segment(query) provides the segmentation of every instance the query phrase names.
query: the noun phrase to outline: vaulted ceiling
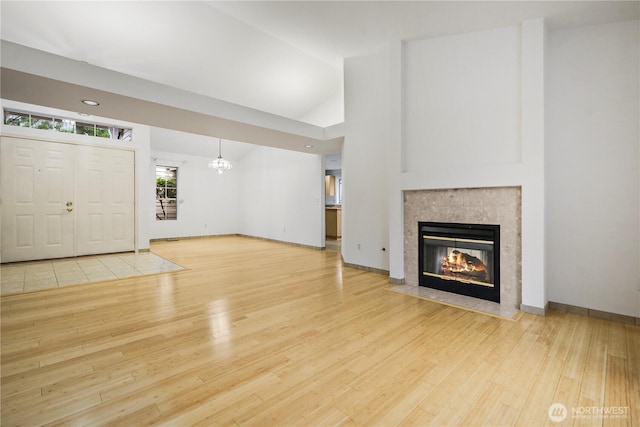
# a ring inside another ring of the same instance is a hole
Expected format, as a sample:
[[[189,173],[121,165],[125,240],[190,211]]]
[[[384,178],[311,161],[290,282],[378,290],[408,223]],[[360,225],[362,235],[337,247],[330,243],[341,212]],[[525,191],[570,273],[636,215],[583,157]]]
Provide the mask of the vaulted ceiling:
[[[496,1],[340,1],[11,1],[3,0],[0,4],[2,40],[57,55],[189,93],[197,94],[202,99],[215,99],[324,128],[343,121],[342,62],[344,58],[365,54],[392,41],[430,37],[514,25],[525,19],[544,17],[550,29],[626,20],[639,19],[640,1],[600,1]]]

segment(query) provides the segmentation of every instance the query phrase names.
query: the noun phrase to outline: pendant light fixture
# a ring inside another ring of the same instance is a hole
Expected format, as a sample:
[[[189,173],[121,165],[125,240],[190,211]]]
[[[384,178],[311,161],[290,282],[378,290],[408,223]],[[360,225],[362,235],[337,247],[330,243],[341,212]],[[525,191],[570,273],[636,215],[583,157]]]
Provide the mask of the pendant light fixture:
[[[225,171],[229,170],[233,167],[229,161],[223,159],[221,153],[221,138],[219,138],[219,155],[217,159],[213,160],[210,161],[208,165],[209,167],[215,169],[220,174],[221,174]]]

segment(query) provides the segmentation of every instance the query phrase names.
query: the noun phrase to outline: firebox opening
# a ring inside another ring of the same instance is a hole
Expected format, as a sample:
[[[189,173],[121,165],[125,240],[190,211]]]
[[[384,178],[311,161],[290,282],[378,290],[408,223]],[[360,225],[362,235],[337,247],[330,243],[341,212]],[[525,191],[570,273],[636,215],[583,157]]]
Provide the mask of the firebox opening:
[[[498,302],[499,302],[499,225],[494,225],[419,222],[419,229],[420,238],[419,247],[419,266],[420,272],[419,285]]]

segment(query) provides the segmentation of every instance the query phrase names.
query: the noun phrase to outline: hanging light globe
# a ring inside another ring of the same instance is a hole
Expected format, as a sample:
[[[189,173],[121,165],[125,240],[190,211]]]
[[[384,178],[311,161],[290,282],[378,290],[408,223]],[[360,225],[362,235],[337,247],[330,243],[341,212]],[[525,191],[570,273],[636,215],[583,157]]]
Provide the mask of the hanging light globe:
[[[215,159],[210,161],[208,165],[211,169],[217,170],[218,174],[221,174],[231,169],[233,165],[228,161],[222,158],[221,151],[221,140],[219,137],[219,156]]]

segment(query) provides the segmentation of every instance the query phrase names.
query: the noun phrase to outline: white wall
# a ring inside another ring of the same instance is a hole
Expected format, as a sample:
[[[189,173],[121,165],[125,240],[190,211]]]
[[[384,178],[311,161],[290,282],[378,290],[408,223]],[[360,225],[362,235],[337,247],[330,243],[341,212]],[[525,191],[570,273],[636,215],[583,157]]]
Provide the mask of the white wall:
[[[233,172],[238,174],[240,179],[238,196],[239,200],[240,224],[239,232],[242,234],[318,247],[324,247],[324,174],[321,155],[303,153],[259,146],[247,154],[234,167]]]
[[[153,212],[150,216],[152,238],[162,238],[230,234],[236,233],[318,247],[324,247],[323,208],[323,192],[324,173],[321,156],[278,149],[258,146],[240,159],[233,162],[233,169],[221,175],[207,167],[209,158],[166,152],[152,151],[153,163],[149,171],[149,185],[153,186],[155,178],[155,164],[178,167],[178,221],[156,221]]]
[[[377,53],[345,60],[345,137],[343,149],[343,227],[342,250],[344,260],[348,263],[385,270],[389,269],[388,251],[382,249],[388,249],[389,209],[388,187],[390,170],[388,160],[390,141],[389,119],[390,105],[390,61],[389,48]]]
[[[404,172],[418,172],[435,168],[445,181],[453,175],[464,174],[467,166],[477,167],[520,162],[520,27],[509,27],[487,31],[405,42],[404,143]],[[467,175],[471,185],[474,178]]]
[[[548,130],[546,145],[547,258],[550,301],[640,317],[640,233],[639,228],[640,156],[639,21],[628,22],[553,31],[549,35],[549,48],[547,120]]]
[[[219,174],[208,166],[209,158],[157,151],[151,151],[152,160],[148,176],[148,185],[151,189],[149,201],[150,206],[154,206],[155,196],[155,165],[172,166],[178,167],[178,211],[177,220],[167,220],[159,221],[155,219],[155,211],[150,212],[149,218],[151,238],[156,239],[161,238],[233,234],[237,233],[240,227],[239,220],[239,201],[238,197],[239,183],[239,171],[235,168],[225,174]]]

